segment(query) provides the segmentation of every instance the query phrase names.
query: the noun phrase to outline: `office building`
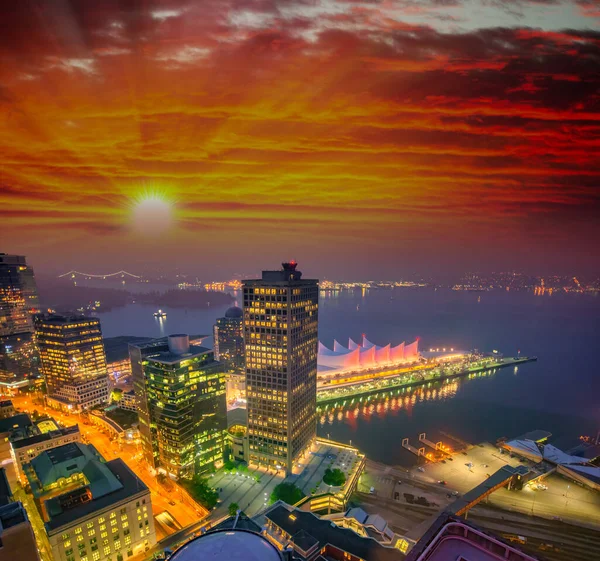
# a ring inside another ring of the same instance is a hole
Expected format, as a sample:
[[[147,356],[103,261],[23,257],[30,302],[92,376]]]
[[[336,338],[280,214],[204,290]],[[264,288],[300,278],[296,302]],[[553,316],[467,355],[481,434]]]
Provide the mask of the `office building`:
[[[33,270],[27,265],[25,257],[0,253],[0,384],[9,386],[18,385],[31,376],[37,375],[37,358],[33,333],[33,314],[39,312],[39,302]]]
[[[296,269],[296,262],[282,264],[280,271],[263,271],[261,279],[243,281],[244,336],[246,360],[246,388],[248,419],[249,456],[250,462],[278,469],[283,468],[291,474],[293,465],[310,446],[316,435],[316,391],[318,336],[318,280],[302,280],[302,273]]]
[[[188,335],[178,334],[165,338],[130,346],[134,390],[138,407],[140,436],[146,460],[158,471],[173,477],[191,477],[212,467],[215,462],[222,460],[226,428],[225,375],[221,363],[215,361],[213,351],[204,347],[190,344]]]
[[[73,426],[53,429],[46,432],[40,432],[24,438],[15,439],[9,438],[11,449],[11,455],[16,473],[21,483],[25,483],[26,478],[24,477],[23,466],[31,461],[43,452],[55,448],[74,442],[81,442],[81,435],[78,424]]]
[[[217,319],[213,329],[215,359],[223,363],[226,372],[231,372],[239,374],[245,374],[244,344],[243,333],[243,310],[236,306],[228,308],[223,317]]]
[[[97,404],[105,404],[108,400],[109,388],[106,361],[100,324],[97,318],[78,316],[43,315],[35,318],[36,335],[40,356],[41,367],[46,383],[49,404],[63,409],[80,411]]]
[[[0,386],[5,388],[9,391],[15,391],[20,387],[28,385],[28,380],[32,377],[38,376],[39,370],[39,359],[35,342],[35,335],[31,332],[24,332],[22,333],[12,334],[0,337]]]
[[[39,302],[33,270],[27,265],[25,257],[0,253],[0,336],[33,331],[32,314],[39,311]]]
[[[55,561],[69,561],[86,559],[90,561],[121,561],[146,551],[156,543],[156,539],[149,488],[119,458],[106,462],[93,446],[79,443],[70,443],[41,453],[23,468],[43,521],[52,552]]]

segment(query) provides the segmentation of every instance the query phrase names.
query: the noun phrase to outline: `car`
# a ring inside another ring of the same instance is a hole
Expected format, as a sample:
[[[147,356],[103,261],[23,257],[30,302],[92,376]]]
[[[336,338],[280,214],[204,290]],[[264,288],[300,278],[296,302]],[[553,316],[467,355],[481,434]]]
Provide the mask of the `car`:
[[[458,496],[459,494],[459,492],[457,491],[452,491],[452,496]]]
[[[176,502],[172,500],[170,500],[169,503],[169,505],[174,506],[176,506]]]
[[[446,498],[451,498],[454,496],[450,493],[449,492],[446,496],[448,497]]]
[[[446,460],[442,459],[444,460],[440,460],[442,461],[440,462],[445,464],[446,462]]]
[[[369,494],[375,494],[375,488],[373,487],[371,487],[369,491]]]
[[[462,454],[466,456],[467,456],[467,452],[463,451]]]
[[[417,469],[419,470],[417,471],[424,472],[425,472],[425,469],[423,467],[419,466]]]
[[[446,485],[448,483],[444,480],[440,480],[439,479],[438,484],[442,485]]]

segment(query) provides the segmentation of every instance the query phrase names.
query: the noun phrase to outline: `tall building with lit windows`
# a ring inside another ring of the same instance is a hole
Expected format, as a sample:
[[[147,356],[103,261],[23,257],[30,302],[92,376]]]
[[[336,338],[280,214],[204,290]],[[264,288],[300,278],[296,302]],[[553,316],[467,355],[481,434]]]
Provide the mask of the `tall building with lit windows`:
[[[244,345],[243,334],[243,312],[238,306],[231,306],[225,313],[224,317],[218,318],[213,329],[215,358],[224,364],[226,371],[236,373],[245,373]]]
[[[295,262],[282,263],[282,270],[262,272],[262,279],[243,281],[244,307],[244,335],[246,358],[246,386],[248,421],[249,457],[251,462],[270,467],[283,468],[289,473],[299,458],[310,446],[316,435],[316,407],[318,328],[318,281],[304,279]]]
[[[45,379],[50,405],[69,410],[82,410],[97,404],[102,404],[108,402],[108,378],[105,352],[99,318],[79,316],[64,316],[48,314],[37,316],[35,320],[36,338],[40,356],[41,371]]]
[[[196,474],[206,471],[223,458],[225,433],[227,428],[226,412],[225,375],[223,365],[214,360],[213,350],[190,344],[188,335],[176,334],[168,337],[136,345],[129,344],[136,403],[138,408],[140,436],[146,461],[160,472],[176,477],[189,478]]]
[[[34,339],[33,314],[39,312],[39,302],[33,269],[27,265],[25,257],[0,253],[0,385],[6,385],[19,384],[29,377],[38,373],[38,362]]]

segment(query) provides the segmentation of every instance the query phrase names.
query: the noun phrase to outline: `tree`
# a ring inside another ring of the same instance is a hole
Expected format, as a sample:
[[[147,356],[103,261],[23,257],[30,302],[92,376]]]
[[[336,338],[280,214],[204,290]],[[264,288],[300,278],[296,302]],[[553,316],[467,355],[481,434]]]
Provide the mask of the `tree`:
[[[326,468],[324,475],[323,480],[327,485],[336,486],[341,486],[346,482],[346,477],[343,471],[337,468],[332,469]]]
[[[193,496],[207,509],[212,510],[217,504],[219,496],[217,491],[210,486],[207,479],[199,476],[195,476],[191,484],[185,485]]]
[[[273,503],[280,499],[287,504],[294,505],[306,496],[297,486],[292,483],[286,483],[284,482],[277,485],[274,489],[270,497],[270,502]]]
[[[235,516],[239,507],[238,503],[234,502],[233,502],[229,504],[228,511],[230,516]]]

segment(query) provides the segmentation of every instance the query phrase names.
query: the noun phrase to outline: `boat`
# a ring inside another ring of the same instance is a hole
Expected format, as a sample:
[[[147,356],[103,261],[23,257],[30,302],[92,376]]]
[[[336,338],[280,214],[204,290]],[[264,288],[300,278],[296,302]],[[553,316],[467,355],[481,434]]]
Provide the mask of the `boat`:
[[[160,309],[152,315],[154,315],[154,317],[161,318],[166,318],[167,314],[168,313],[164,312]]]

